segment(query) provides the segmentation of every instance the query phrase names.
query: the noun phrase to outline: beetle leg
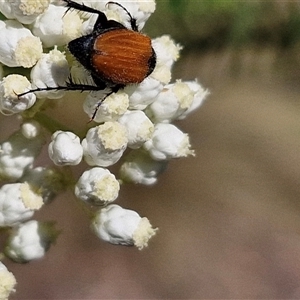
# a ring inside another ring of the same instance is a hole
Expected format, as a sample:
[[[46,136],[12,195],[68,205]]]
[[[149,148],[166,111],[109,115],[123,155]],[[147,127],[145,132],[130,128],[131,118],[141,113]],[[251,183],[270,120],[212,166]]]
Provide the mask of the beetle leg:
[[[98,86],[83,84],[77,84],[68,82],[67,81],[66,86],[63,86],[49,87],[39,88],[33,89],[20,94],[17,94],[18,98],[30,93],[45,91],[57,90],[76,91],[82,91],[80,92],[87,91],[99,91],[105,89],[103,88]]]
[[[62,0],[68,5],[66,5],[69,9],[72,8],[76,9],[80,11],[88,12],[89,13],[98,14],[98,17],[96,21],[94,26],[94,30],[100,28],[104,28],[106,23],[107,23],[107,19],[104,13],[91,7],[89,7],[83,4],[80,4],[71,0]]]

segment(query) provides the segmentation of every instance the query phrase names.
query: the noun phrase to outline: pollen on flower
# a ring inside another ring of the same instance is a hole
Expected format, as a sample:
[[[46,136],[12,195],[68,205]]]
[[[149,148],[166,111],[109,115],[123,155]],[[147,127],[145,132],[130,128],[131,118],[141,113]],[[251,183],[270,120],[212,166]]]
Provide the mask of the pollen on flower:
[[[21,198],[26,208],[28,208],[32,210],[37,210],[41,208],[43,204],[43,199],[39,190],[33,191],[32,187],[26,182],[25,182],[21,184],[20,189]]]
[[[148,246],[148,243],[149,239],[155,235],[158,229],[159,228],[153,228],[149,221],[146,217],[142,217],[140,221],[137,228],[133,234],[133,238],[134,244],[139,250],[142,250],[143,248]]]
[[[29,68],[36,64],[37,61],[41,58],[43,51],[42,44],[39,38],[34,36],[28,36],[20,39],[18,42],[14,53],[17,64],[25,68]]]
[[[48,8],[50,1],[51,0],[34,0],[36,1],[21,0],[20,3],[19,8],[23,13],[24,15],[28,15],[41,14]]]
[[[104,147],[108,150],[115,150],[123,148],[127,144],[128,140],[127,135],[126,128],[122,125],[117,122],[107,122],[97,127],[99,128],[98,129],[98,135],[101,140]]]
[[[3,264],[3,267],[0,266],[0,299],[7,300],[12,291],[13,292],[15,292],[15,288],[14,288],[17,282],[13,274],[6,269]]]
[[[186,157],[190,155],[193,156],[195,156],[195,151],[191,149],[191,145],[189,141],[189,137],[186,133],[180,144],[178,150],[178,156],[181,157]]]
[[[188,84],[185,83],[180,80],[177,80],[173,87],[173,90],[177,97],[179,101],[178,100],[181,109],[188,109],[191,105],[193,101],[194,97],[194,93],[193,92],[190,88]]]
[[[17,94],[24,92],[24,90],[28,89],[30,87],[30,83],[26,77],[16,74],[12,74],[7,76],[3,79],[3,85],[4,95],[2,95],[6,98],[10,98],[17,99]]]
[[[82,25],[82,21],[77,13],[71,11],[63,16],[63,34],[66,38],[68,40],[72,40],[81,36],[82,32],[81,25]]]
[[[95,182],[94,190],[93,194],[98,198],[105,202],[109,202],[113,201],[117,198],[119,191],[120,186],[118,181],[117,181],[113,175],[109,174],[108,175],[104,175],[101,179]]]

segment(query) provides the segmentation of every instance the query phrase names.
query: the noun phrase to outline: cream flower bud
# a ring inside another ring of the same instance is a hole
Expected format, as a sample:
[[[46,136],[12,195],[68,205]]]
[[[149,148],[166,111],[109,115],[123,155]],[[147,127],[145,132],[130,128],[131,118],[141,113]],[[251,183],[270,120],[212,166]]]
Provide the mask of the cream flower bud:
[[[164,35],[162,36],[152,40],[152,45],[157,55],[157,58],[158,64],[164,64],[168,66],[169,68],[172,67],[173,63],[178,60],[179,56],[180,50],[182,50],[182,46],[174,42],[169,35]]]
[[[107,123],[91,128],[87,133],[86,138],[82,141],[82,145],[84,152],[84,158],[87,163],[92,166],[99,166],[106,167],[112,165],[118,161],[121,157],[127,146],[128,141],[126,128],[122,125],[117,122],[105,122]]]
[[[190,88],[188,84],[181,81],[182,80],[177,80],[176,83],[170,84],[165,86],[163,91],[159,94],[157,98],[151,105],[147,107],[146,112],[149,117],[156,123],[166,122],[164,123],[170,122],[176,119],[187,110],[192,104],[194,97],[194,91]]]
[[[12,20],[4,21],[6,22],[1,21],[0,28],[1,43],[0,44],[0,62],[10,67],[20,67],[29,68],[33,66],[38,60],[41,56],[43,51],[42,46],[40,39],[32,34],[30,30],[24,27],[16,21]]]
[[[2,208],[0,211],[0,227],[11,226],[15,225],[32,217],[35,211],[40,209],[43,204],[43,200],[40,194],[36,191],[32,190],[32,188],[29,184],[25,182],[26,183],[17,183],[7,184],[3,185],[0,189],[0,207]]]
[[[61,46],[76,38],[81,36],[81,31],[82,21],[79,16],[77,12],[73,11],[69,11],[66,15],[67,8],[62,6],[57,6],[50,4],[46,12],[38,17],[34,23],[33,28],[33,33],[41,39],[45,47],[51,47],[55,45]]]
[[[156,53],[157,57],[157,61],[156,66],[153,72],[150,76],[161,82],[165,84],[169,83],[171,79],[171,69],[174,63],[179,57],[179,51],[181,50],[181,46],[175,43],[169,36],[165,35],[163,37],[157,38],[152,41],[152,45]]]
[[[36,121],[32,120],[24,122],[21,126],[21,131],[23,136],[28,139],[32,139],[36,138],[40,135],[41,131],[41,125]]]
[[[154,126],[153,124],[143,111],[128,111],[120,118],[119,118],[118,122],[126,127],[128,135],[128,148],[136,149],[142,146],[144,142],[145,142],[151,138],[154,130]]]
[[[57,165],[61,166],[66,165],[76,165],[80,163],[82,159],[83,153],[83,149],[80,143],[79,137],[72,132],[56,131],[52,136],[51,141],[48,147],[48,151],[50,159]]]
[[[35,138],[30,140],[25,137],[19,132],[17,132],[12,135],[5,141],[1,143],[0,148],[0,179],[5,180],[16,180],[20,178],[23,174],[25,170],[32,166],[34,160],[40,152],[44,141],[42,137],[38,136]]]
[[[201,106],[206,98],[209,94],[209,90],[205,89],[195,80],[196,81],[192,81],[186,82],[190,88],[195,93],[192,104],[191,105],[186,111],[181,114],[178,118],[180,120],[184,119],[186,116]]]
[[[48,8],[50,1],[51,0],[20,0],[8,1],[4,0],[6,1],[0,1],[0,10],[3,15],[5,15],[6,18],[11,19],[16,19],[21,23],[25,24],[29,24],[33,22],[37,17],[37,16],[41,14]]]
[[[0,299],[3,300],[8,300],[10,294],[14,292],[15,292],[16,280],[13,274],[14,273],[9,272],[6,267],[1,261],[0,264]]]
[[[153,228],[147,218],[143,218],[139,216],[137,212],[131,210],[125,209],[115,204],[111,204],[97,212],[92,222],[91,226],[96,235],[101,239],[110,243],[114,244],[131,246],[134,245],[140,250],[148,245],[149,239],[156,234],[157,229]]]
[[[83,201],[90,203],[94,205],[105,205],[115,200],[118,196],[120,186],[114,175],[108,170],[103,168],[95,167],[86,171],[82,174],[75,187],[75,195]]]
[[[55,48],[48,53],[47,54],[43,54],[41,58],[37,63],[31,70],[31,77],[32,85],[41,88],[48,87],[65,86],[70,73],[68,63],[66,59],[65,54],[61,52]],[[66,92],[61,90],[59,91],[43,91],[36,93],[38,98],[42,98],[57,99],[62,97]]]
[[[133,109],[142,110],[144,109],[150,104],[154,101],[157,96],[163,89],[163,85],[160,81],[153,78],[150,76],[144,79],[138,86],[134,85],[129,85],[124,88],[124,90],[129,96],[129,109]]]
[[[189,155],[194,155],[194,151],[190,149],[191,145],[190,144],[188,135],[179,130],[175,125],[169,124],[160,123],[156,124],[154,132],[152,138],[144,144],[144,148],[148,151],[152,158],[156,160],[166,160],[174,158],[185,157]]]
[[[53,222],[40,222],[33,220],[24,223],[19,225],[13,229],[8,239],[7,244],[5,248],[5,254],[11,259],[16,262],[23,263],[42,258],[49,249],[51,245],[55,242],[57,237],[59,233],[55,228]]]
[[[19,97],[16,95],[29,90],[32,86],[26,77],[16,74],[12,74],[3,78],[3,79],[0,83],[0,109],[1,113],[8,115],[17,113],[22,112],[27,109],[34,105],[36,98],[35,94],[29,93],[21,97]]]
[[[101,104],[95,117],[93,121],[100,123],[108,121],[114,121],[116,120],[125,113],[129,105],[129,99],[127,94],[123,92],[117,92],[119,93],[114,93],[107,97]],[[103,98],[103,92],[100,92],[94,93],[90,93],[86,98],[83,106],[84,110],[91,119],[93,115],[98,104]]]
[[[125,161],[122,165],[119,172],[120,179],[125,182],[128,182],[138,184],[151,185],[156,183],[158,175],[160,175],[167,168],[168,162],[167,160],[157,161],[158,160],[153,160],[147,152],[139,149],[135,151],[131,151],[129,155],[127,156]]]

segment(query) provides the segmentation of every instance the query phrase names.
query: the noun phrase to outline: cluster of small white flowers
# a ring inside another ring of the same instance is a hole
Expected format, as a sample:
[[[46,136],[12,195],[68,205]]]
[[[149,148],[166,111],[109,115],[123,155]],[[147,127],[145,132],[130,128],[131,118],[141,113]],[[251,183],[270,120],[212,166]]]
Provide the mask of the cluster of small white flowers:
[[[179,57],[181,47],[166,35],[152,40],[152,46],[156,52],[157,60],[154,71],[139,85],[129,85],[119,92],[109,95],[101,105],[93,119],[97,124],[86,131],[84,138],[80,138],[78,133],[57,128],[57,121],[41,121],[41,112],[46,98],[55,99],[63,97],[66,91],[42,91],[18,97],[17,95],[36,88],[65,86],[71,73],[74,82],[93,82],[86,70],[68,54],[66,45],[73,39],[92,32],[97,15],[71,10],[67,12],[64,1],[44,0],[24,0],[6,1],[0,0],[0,11],[4,17],[0,24],[0,111],[6,115],[19,114],[21,122],[21,128],[0,144],[0,178],[3,184],[0,190],[0,227],[5,228],[10,232],[4,252],[6,256],[17,262],[27,262],[42,257],[59,234],[52,222],[42,223],[31,220],[35,212],[68,187],[73,188],[77,199],[89,208],[93,207],[92,229],[99,238],[112,244],[133,245],[140,249],[148,245],[149,239],[155,234],[157,229],[152,227],[148,219],[133,211],[111,203],[117,199],[121,184],[125,183],[154,184],[158,176],[166,169],[169,159],[194,155],[188,135],[170,122],[183,119],[202,104],[208,93],[196,80],[185,82],[180,80],[170,83],[172,66]],[[138,28],[142,29],[146,21],[155,9],[155,0],[117,0],[137,21]],[[128,13],[118,5],[105,0],[91,1],[81,0],[76,1],[104,12],[108,19],[113,19],[130,28]],[[108,91],[88,92],[82,108],[91,119],[98,103]],[[47,139],[47,129],[52,135],[48,150],[49,156],[55,166],[51,167],[39,166],[35,168],[34,164]],[[70,178],[69,168],[58,168],[58,166],[72,166],[85,162],[87,167],[79,179]],[[5,287],[0,279],[0,300],[6,289],[8,294],[14,287],[14,281]],[[124,160],[119,166],[119,173],[115,175],[107,168],[117,163],[124,156]],[[22,74],[15,74],[15,67],[23,68]],[[81,126],[86,127],[84,119]],[[2,269],[0,264],[0,278]]]

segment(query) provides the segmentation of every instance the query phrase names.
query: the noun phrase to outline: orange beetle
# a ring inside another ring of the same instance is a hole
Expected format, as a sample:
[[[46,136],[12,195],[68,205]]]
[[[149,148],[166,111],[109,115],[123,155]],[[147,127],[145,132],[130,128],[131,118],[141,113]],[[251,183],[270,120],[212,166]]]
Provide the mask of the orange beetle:
[[[62,0],[67,3],[68,10],[73,8],[84,12],[93,13],[98,15],[92,33],[70,41],[68,45],[69,50],[72,54],[90,73],[94,81],[95,85],[78,84],[73,82],[71,76],[65,86],[50,87],[34,89],[18,95],[20,97],[28,93],[41,91],[54,90],[67,90],[96,91],[103,90],[109,87],[110,91],[99,101],[91,119],[94,119],[99,107],[106,97],[129,84],[136,84],[141,82],[151,74],[156,64],[156,55],[154,50],[151,45],[151,39],[147,36],[139,32],[136,21],[127,10],[121,4],[114,2],[108,2],[108,4],[114,4],[120,6],[128,15],[130,19],[131,29],[127,28],[119,22],[112,20],[108,20],[104,13],[100,11],[82,4],[77,3],[71,0]]]

